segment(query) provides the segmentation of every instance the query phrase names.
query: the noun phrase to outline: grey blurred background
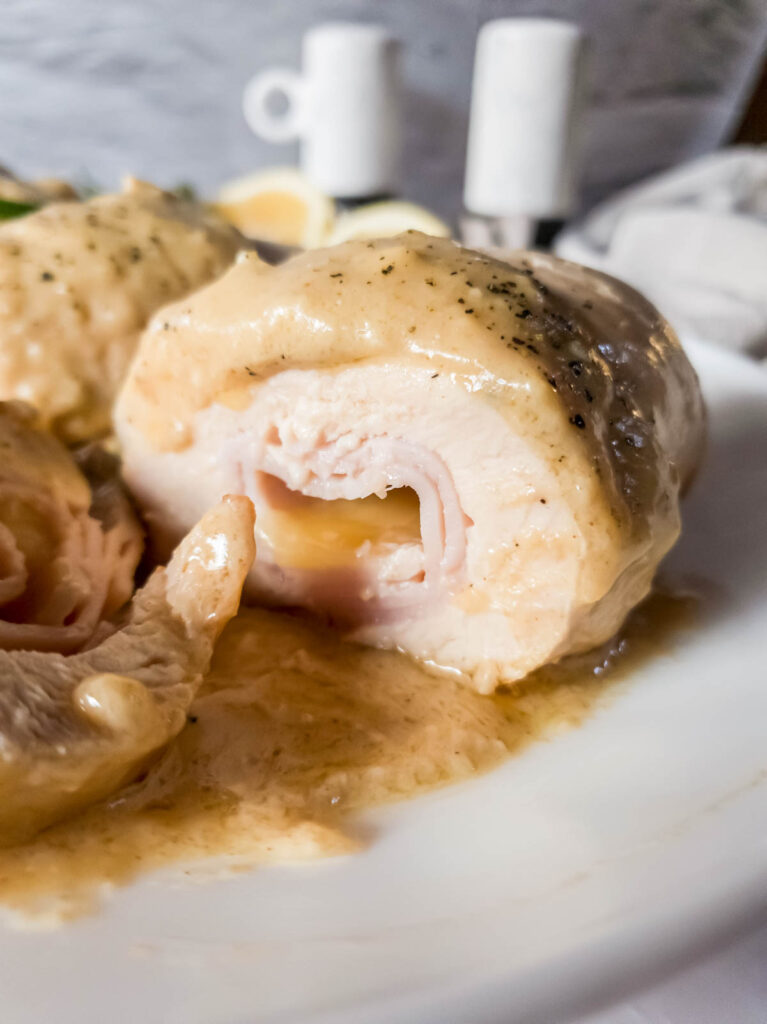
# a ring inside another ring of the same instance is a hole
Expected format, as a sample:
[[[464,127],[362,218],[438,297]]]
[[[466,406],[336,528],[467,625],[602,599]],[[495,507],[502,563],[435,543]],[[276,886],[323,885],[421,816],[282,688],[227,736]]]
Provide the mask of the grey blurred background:
[[[404,40],[406,85],[409,91],[404,193],[452,218],[459,210],[474,43],[479,24],[491,18],[516,14],[560,16],[580,23],[593,39],[593,94],[587,124],[586,202],[638,177],[720,144],[733,130],[767,44],[767,0],[130,0],[3,0],[0,36],[0,160],[24,176],[55,174],[112,188],[124,171],[131,171],[168,186],[189,181],[208,193],[224,179],[265,165],[295,161],[294,147],[263,144],[250,133],[239,110],[242,87],[255,70],[278,62],[298,66],[301,32],[323,20],[354,19],[385,23]]]

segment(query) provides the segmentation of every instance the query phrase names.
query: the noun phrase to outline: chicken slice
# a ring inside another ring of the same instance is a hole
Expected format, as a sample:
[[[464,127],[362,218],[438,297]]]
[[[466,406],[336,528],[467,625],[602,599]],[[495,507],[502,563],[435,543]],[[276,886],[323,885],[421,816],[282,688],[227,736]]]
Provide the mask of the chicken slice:
[[[227,497],[194,527],[176,550],[167,568],[156,570],[134,600],[126,626],[89,651],[67,657],[57,654],[0,651],[0,844],[17,842],[72,812],[107,795],[129,779],[183,727],[187,710],[210,660],[215,641],[228,620],[237,612],[242,584],[255,555],[253,506],[245,497]]]

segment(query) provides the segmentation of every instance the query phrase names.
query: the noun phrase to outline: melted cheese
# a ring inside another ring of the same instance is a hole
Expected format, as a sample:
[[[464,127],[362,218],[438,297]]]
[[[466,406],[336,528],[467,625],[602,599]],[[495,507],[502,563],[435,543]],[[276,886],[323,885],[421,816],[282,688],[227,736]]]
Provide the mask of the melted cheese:
[[[354,851],[359,845],[347,816],[351,810],[409,796],[486,771],[535,740],[577,724],[614,683],[690,619],[691,600],[656,596],[633,616],[621,640],[594,654],[540,671],[506,693],[487,698],[447,678],[430,675],[402,655],[339,643],[332,633],[303,619],[261,610],[244,610],[227,628],[216,651],[213,666],[190,713],[187,726],[143,778],[105,803],[45,832],[26,845],[0,850],[0,901],[8,908],[54,922],[92,910],[108,886],[124,883],[142,871],[215,857],[220,870],[267,862],[310,858]]]
[[[293,496],[280,507],[273,507],[259,516],[256,531],[257,538],[266,541],[276,561],[283,567],[309,569],[326,569],[353,565],[359,557],[367,555],[372,547],[378,549],[412,543],[420,543],[420,508],[417,495],[410,488],[397,488],[381,499],[375,495],[355,500],[324,500],[290,492]]]

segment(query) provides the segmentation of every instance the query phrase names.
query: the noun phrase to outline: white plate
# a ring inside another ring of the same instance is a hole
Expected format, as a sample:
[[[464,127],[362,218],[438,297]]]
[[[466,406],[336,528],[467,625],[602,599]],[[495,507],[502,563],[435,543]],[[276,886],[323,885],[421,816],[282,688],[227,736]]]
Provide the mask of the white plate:
[[[146,1024],[249,1024],[266,1021],[336,1024],[553,1023],[623,991],[767,912],[767,374],[737,357],[696,346],[691,349],[709,401],[712,440],[706,467],[685,510],[685,536],[670,560],[673,575],[701,577],[717,584],[718,598],[677,647],[645,664],[611,703],[579,729],[534,747],[483,778],[365,816],[376,837],[363,855],[298,867],[265,869],[225,881],[193,886],[156,875],[117,893],[104,912],[54,933],[0,932],[0,1013],[4,1024],[135,1022]]]

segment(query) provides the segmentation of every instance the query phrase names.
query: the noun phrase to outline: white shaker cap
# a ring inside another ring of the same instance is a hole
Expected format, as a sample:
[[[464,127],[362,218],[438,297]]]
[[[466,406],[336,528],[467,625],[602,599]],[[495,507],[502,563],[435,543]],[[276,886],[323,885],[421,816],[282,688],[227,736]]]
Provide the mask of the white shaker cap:
[[[479,31],[476,49],[464,190],[464,206],[472,213],[495,217],[521,214],[538,219],[565,217],[571,211],[576,198],[578,143],[583,95],[583,36],[577,25],[552,19],[510,18],[488,22]]]
[[[336,197],[363,197],[396,191],[399,181],[401,96],[399,41],[380,25],[337,22],[314,27],[304,38],[303,52],[306,99],[306,124],[301,136],[300,162],[305,173],[319,188]]]

